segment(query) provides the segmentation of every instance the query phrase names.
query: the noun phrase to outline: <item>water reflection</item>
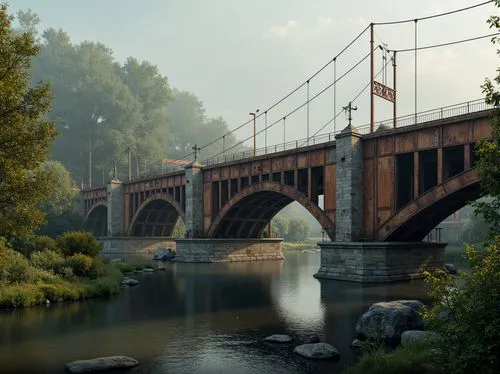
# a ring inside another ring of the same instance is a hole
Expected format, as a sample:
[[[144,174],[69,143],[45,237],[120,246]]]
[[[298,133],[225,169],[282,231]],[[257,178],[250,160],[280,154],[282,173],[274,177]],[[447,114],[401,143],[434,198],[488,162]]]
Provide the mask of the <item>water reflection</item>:
[[[108,355],[123,354],[135,357],[142,363],[131,374],[160,373],[259,373],[266,372],[289,373],[335,373],[354,359],[349,348],[357,319],[367,306],[376,301],[401,298],[420,298],[423,292],[422,282],[388,285],[368,285],[331,281],[318,281],[312,277],[319,267],[319,253],[287,253],[285,261],[221,264],[166,264],[164,271],[153,274],[133,274],[141,283],[138,287],[121,290],[119,295],[109,300],[91,300],[83,302],[0,312],[0,369],[2,373],[18,372],[63,373],[65,363],[72,360]],[[306,341],[313,334],[336,346],[341,351],[341,360],[337,363],[316,363],[301,359],[292,354],[293,346],[278,347],[262,343],[261,338],[270,334],[284,332],[292,334],[298,343]]]

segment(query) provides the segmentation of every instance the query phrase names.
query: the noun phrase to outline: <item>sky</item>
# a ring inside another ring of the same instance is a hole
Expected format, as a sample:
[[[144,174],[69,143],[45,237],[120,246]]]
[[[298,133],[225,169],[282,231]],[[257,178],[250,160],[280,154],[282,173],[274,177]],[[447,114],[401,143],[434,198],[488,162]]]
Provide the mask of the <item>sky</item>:
[[[377,1],[361,0],[342,1],[330,0],[88,0],[7,0],[10,12],[31,9],[40,15],[42,30],[51,27],[64,29],[76,43],[86,40],[101,42],[113,49],[117,60],[124,61],[129,55],[152,62],[175,88],[192,92],[203,102],[209,116],[224,118],[232,129],[249,121],[249,113],[259,109],[261,113],[301,84],[305,84],[285,101],[267,113],[267,140],[263,133],[257,136],[257,147],[304,138],[308,135],[333,131],[333,123],[329,123],[336,112],[335,129],[346,127],[347,121],[342,109],[369,83],[369,59],[365,61],[335,85],[336,97],[331,87],[309,104],[309,133],[306,107],[287,115],[307,99],[307,80],[336,55],[370,23],[423,17],[478,4],[482,0],[381,0]],[[493,77],[498,64],[496,50],[488,38],[479,41],[420,51],[417,55],[417,112],[481,98],[481,85],[485,77]],[[486,23],[488,16],[500,12],[492,3],[468,11],[417,23],[417,42],[420,47],[484,35],[492,32]],[[397,54],[397,116],[415,113],[415,66],[414,53]],[[414,22],[404,24],[375,27],[375,44],[386,44],[389,49],[414,48]],[[344,54],[336,60],[335,69],[338,78],[369,52],[369,33],[365,32]],[[332,63],[309,82],[309,98],[313,97],[333,81],[334,68]],[[353,114],[353,124],[359,126],[369,122],[369,96],[366,90],[353,104],[357,109]],[[376,122],[391,118],[392,108],[390,103],[377,98],[375,108]],[[252,123],[235,133],[240,140],[252,135]],[[375,55],[375,71],[379,71],[383,65],[382,52]],[[264,115],[257,118],[257,132],[265,127]],[[392,70],[389,65],[387,85],[392,86]]]

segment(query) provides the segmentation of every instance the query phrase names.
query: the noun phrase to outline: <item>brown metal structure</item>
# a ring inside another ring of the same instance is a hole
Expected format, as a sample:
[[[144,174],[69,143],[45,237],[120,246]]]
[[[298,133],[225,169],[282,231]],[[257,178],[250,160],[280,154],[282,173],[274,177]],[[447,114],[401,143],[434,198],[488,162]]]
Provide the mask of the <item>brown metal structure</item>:
[[[363,228],[365,240],[384,241],[398,241],[421,240],[438,223],[471,200],[480,196],[479,181],[474,171],[474,145],[478,140],[490,137],[489,111],[481,111],[420,124],[375,132],[362,136],[363,158]],[[298,201],[315,217],[333,240],[335,234],[336,194],[336,151],[335,141],[203,167],[203,194],[204,236],[210,238],[257,238],[262,236],[268,223],[277,212],[293,201]],[[185,205],[185,173],[181,171],[160,176],[123,183],[124,193],[124,225],[126,234],[132,236],[169,236],[179,216],[184,219]],[[87,221],[97,228],[103,228],[103,215],[107,214],[107,188],[84,190],[84,209]],[[320,196],[323,196],[323,208],[319,207]]]

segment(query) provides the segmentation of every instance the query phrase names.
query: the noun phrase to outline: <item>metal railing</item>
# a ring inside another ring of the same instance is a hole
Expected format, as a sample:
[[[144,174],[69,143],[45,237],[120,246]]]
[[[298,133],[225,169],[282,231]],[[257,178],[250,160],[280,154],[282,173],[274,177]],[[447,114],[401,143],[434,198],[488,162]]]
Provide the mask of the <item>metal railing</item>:
[[[256,149],[255,152],[252,150],[214,157],[204,160],[202,164],[208,166],[239,160],[256,157],[309,146],[329,142],[335,140],[335,135],[342,130],[337,130],[339,131],[315,135],[309,138],[305,138]],[[402,116],[396,119],[396,128],[404,127],[457,116],[483,111],[494,107],[485,103],[484,98],[431,110],[425,111],[416,114]],[[385,130],[393,127],[393,119],[381,121],[375,123],[375,131]],[[370,124],[360,126],[356,128],[362,134],[368,134],[370,130]]]

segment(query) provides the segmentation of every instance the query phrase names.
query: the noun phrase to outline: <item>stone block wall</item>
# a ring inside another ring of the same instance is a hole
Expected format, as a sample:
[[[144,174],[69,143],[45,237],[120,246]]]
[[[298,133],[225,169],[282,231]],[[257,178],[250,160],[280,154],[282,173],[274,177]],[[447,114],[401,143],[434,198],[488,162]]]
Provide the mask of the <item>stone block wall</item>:
[[[122,182],[115,180],[111,180],[107,187],[108,201],[108,236],[120,236],[124,235],[124,195],[123,186]]]
[[[102,253],[105,257],[106,255],[137,254],[150,254],[152,257],[157,248],[170,248],[175,251],[176,247],[175,239],[166,237],[102,237],[98,239],[103,245],[103,249]]]
[[[419,242],[415,243],[393,242],[321,242],[317,244],[321,247],[321,266],[315,277],[322,278],[361,282],[389,282],[423,278],[423,270],[432,270],[443,267],[444,263],[443,257],[446,243],[429,243]]]
[[[194,238],[199,238],[203,237],[203,206],[204,208],[203,200],[204,196],[203,185],[203,172],[201,164],[195,162],[185,168],[186,188],[186,204],[185,221],[186,231],[189,232],[189,237]]]
[[[362,184],[363,172],[363,167],[361,135],[357,133],[355,128],[348,127],[336,136],[336,237],[336,241],[354,241],[361,238],[363,226],[363,214],[362,210],[363,204],[363,188]]]
[[[176,239],[176,256],[174,260],[180,262],[226,262],[249,261],[274,260],[280,260],[284,258],[282,250],[282,239],[273,239]]]

